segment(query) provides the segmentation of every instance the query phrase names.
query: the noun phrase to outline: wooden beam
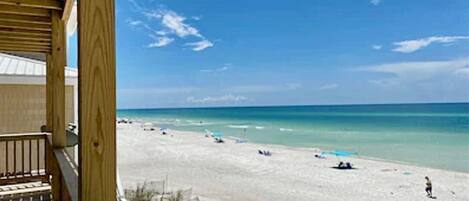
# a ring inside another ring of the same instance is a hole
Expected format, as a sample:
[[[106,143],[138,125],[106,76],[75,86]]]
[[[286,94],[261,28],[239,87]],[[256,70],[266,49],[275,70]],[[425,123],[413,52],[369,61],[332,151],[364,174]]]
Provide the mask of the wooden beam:
[[[79,165],[79,200],[84,201],[116,201],[116,195],[116,102],[116,86],[115,35],[114,0],[80,0],[78,3],[78,32],[79,96],[79,134],[80,138]]]
[[[11,14],[29,16],[49,17],[50,17],[50,10],[44,9],[33,8],[25,7],[21,7],[9,5],[4,5],[0,4],[0,13],[5,14]]]
[[[4,34],[0,33],[0,41],[1,39],[5,40],[20,41],[32,41],[47,42],[51,42],[51,39],[49,38],[45,38],[33,36],[25,36],[10,34]]]
[[[1,14],[0,12],[0,21],[11,22],[28,23],[32,24],[36,24],[51,25],[51,21],[50,17],[32,16],[19,15],[9,14]]]
[[[31,37],[40,38],[51,39],[51,33],[49,32],[38,31],[26,30],[10,28],[0,28],[0,35],[5,36],[16,36]]]
[[[20,45],[14,44],[6,44],[0,43],[0,49],[1,49],[5,51],[13,50],[11,51],[31,50],[31,52],[50,52],[51,50],[52,49],[48,46],[27,45],[23,45],[19,44]]]
[[[65,117],[65,77],[64,77],[66,62],[66,42],[65,23],[61,19],[61,14],[57,11],[52,11],[52,25],[53,29],[52,34],[52,61],[51,63],[53,71],[53,91],[54,95],[53,102],[53,110],[54,114],[53,125],[53,132],[52,136],[53,142],[53,146],[57,148],[61,148],[66,145],[65,124],[66,126]]]
[[[22,48],[42,49],[51,50],[51,47],[47,45],[32,45],[22,44],[8,43],[4,43],[0,42],[0,47],[8,47],[15,48],[13,47]]]
[[[52,56],[49,52],[49,54],[46,54],[46,127],[47,131],[52,132],[53,124],[53,95],[54,97],[53,90],[53,85],[54,87],[53,81],[52,60]]]
[[[6,5],[10,5],[15,6],[22,7],[39,8],[44,9],[63,10],[63,5],[62,1],[58,0],[0,0],[0,4]]]
[[[74,4],[75,1],[73,0],[63,0],[65,1],[64,6],[62,17],[62,21],[63,20],[66,22],[68,22],[68,20],[72,11]]]
[[[22,40],[12,40],[4,39],[0,38],[0,44],[5,44],[10,45],[8,44],[15,45],[25,45],[26,47],[29,46],[40,46],[49,47],[51,46],[51,42],[34,41]]]
[[[0,19],[0,28],[9,28],[21,30],[25,30],[40,31],[50,32],[51,30],[51,26],[49,25],[37,24],[23,23],[13,22],[1,21]]]
[[[52,11],[52,51],[51,56],[52,78],[52,91],[53,95],[52,100],[52,140],[54,148],[62,148],[66,146],[66,140],[65,126],[66,122],[65,117],[65,77],[66,55],[66,40],[65,23],[61,19],[61,13],[58,11]],[[59,169],[53,171],[52,180],[52,185],[53,201],[61,201],[62,180]]]
[[[17,52],[26,52],[43,53],[50,53],[51,51],[50,49],[34,48],[30,48],[12,47],[8,47],[0,46],[0,51]]]

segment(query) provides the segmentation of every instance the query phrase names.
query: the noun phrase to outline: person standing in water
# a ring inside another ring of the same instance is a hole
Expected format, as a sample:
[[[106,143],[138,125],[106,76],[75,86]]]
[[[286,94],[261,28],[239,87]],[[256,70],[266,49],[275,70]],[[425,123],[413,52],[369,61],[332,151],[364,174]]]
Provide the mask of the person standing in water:
[[[426,181],[426,186],[425,191],[427,192],[427,196],[431,198],[432,196],[432,184],[428,176],[425,177]]]

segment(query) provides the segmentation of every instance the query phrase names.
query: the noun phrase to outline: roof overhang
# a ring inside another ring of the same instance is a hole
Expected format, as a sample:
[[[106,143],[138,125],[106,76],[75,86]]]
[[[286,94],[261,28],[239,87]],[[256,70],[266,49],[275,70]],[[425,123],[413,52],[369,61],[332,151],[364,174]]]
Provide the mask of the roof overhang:
[[[0,53],[0,84],[23,84],[42,85],[46,85],[46,65],[44,61],[39,60],[10,54]],[[77,85],[78,75],[77,69],[73,68],[65,67],[65,85]]]
[[[0,0],[0,51],[17,52],[22,52],[47,53],[51,52],[52,46],[51,42],[52,38],[52,12],[59,12],[62,20],[68,21],[69,18],[73,9],[74,0]]]

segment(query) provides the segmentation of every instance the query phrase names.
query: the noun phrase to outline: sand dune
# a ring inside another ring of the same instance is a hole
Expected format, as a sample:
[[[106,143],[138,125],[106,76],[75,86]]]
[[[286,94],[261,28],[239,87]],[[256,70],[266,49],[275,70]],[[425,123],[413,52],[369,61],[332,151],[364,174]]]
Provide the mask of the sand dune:
[[[271,145],[263,145],[251,143],[237,144],[229,140],[223,144],[215,144],[212,139],[204,137],[202,133],[187,132],[170,130],[171,137],[160,135],[158,131],[144,131],[138,123],[130,125],[118,125],[118,165],[124,186],[132,186],[137,182],[161,180],[168,176],[170,186],[174,188],[185,188],[192,187],[194,193],[200,196],[202,200],[215,201],[272,201],[351,200],[380,201],[393,200],[406,201],[427,200],[425,190],[425,176],[429,176],[433,182],[433,191],[438,200],[451,201],[449,200],[469,201],[469,174],[360,158],[346,158],[358,169],[350,170],[338,170],[330,167],[337,165],[338,159],[334,157],[323,159],[314,158],[314,154],[320,150],[314,149],[293,148]],[[270,150],[273,154],[270,158],[257,154],[258,149]]]

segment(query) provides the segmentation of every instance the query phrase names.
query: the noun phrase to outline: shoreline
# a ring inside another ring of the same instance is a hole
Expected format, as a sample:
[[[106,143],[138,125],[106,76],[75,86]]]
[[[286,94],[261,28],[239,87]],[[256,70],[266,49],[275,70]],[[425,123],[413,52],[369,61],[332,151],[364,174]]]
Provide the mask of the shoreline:
[[[464,173],[383,161],[360,157],[345,158],[344,161],[349,161],[358,169],[348,170],[338,170],[330,167],[337,166],[338,160],[334,155],[323,159],[314,158],[315,151],[320,152],[318,149],[249,143],[236,144],[230,138],[223,144],[215,144],[211,138],[205,138],[203,133],[169,130],[170,135],[160,135],[159,130],[151,131],[144,131],[140,123],[126,125],[118,124],[118,164],[121,178],[125,187],[131,187],[139,182],[160,180],[169,175],[169,183],[171,188],[191,188],[194,194],[210,201],[235,201],[244,200],[248,201],[293,200],[297,201],[316,200],[415,200],[425,198],[423,177],[428,176],[434,181],[435,195],[441,200],[469,200],[469,174]],[[270,158],[257,154],[258,149],[270,150],[273,154]]]
[[[354,158],[372,161],[378,162],[389,163],[400,165],[410,166],[424,168],[432,169],[440,171],[445,171],[451,173],[459,173],[468,174],[469,176],[469,172],[460,171],[440,168],[426,166],[409,162],[400,161],[368,156],[358,154],[357,156],[353,156],[352,158]],[[335,150],[320,149],[322,148],[312,147],[296,147],[287,145],[275,144],[252,142],[249,141],[245,143],[261,146],[273,147],[290,150],[295,151],[308,151],[312,152],[316,151],[321,152],[326,151],[333,151]],[[174,129],[170,129],[170,131],[189,133],[191,134],[203,136],[204,134],[205,133],[193,131],[180,130]],[[231,136],[229,135],[223,139],[227,141],[235,142],[235,140],[229,138],[238,138],[235,136]],[[159,127],[155,127],[155,128],[160,129]],[[334,156],[330,156],[328,157],[332,157]]]
[[[380,157],[375,157],[363,155],[362,156],[359,152],[356,158],[358,158],[366,160],[370,160],[380,162],[384,162],[397,164],[410,166],[414,166],[424,168],[429,168],[437,170],[452,172],[460,173],[469,174],[469,171],[456,170],[452,169],[448,169],[435,167],[427,166],[420,164],[415,163],[396,160],[379,158]],[[281,148],[290,149],[295,150],[293,149],[302,150],[309,150],[307,149],[313,150],[330,151],[334,151],[332,150],[326,149],[322,149],[318,147],[310,147],[292,146],[280,144],[273,144],[258,142],[254,142],[248,141],[247,143],[253,144],[254,145],[273,146]],[[171,128],[172,131],[190,133],[202,136],[206,133],[196,131],[186,130],[173,129]],[[132,121],[137,124],[151,123],[152,125],[157,125],[157,123],[149,122],[145,122],[147,121],[136,119],[138,120]],[[227,135],[224,139],[230,139],[228,140],[235,141],[233,140],[228,138],[239,138],[231,135]],[[155,126],[154,126],[155,128],[160,129],[159,127]]]

